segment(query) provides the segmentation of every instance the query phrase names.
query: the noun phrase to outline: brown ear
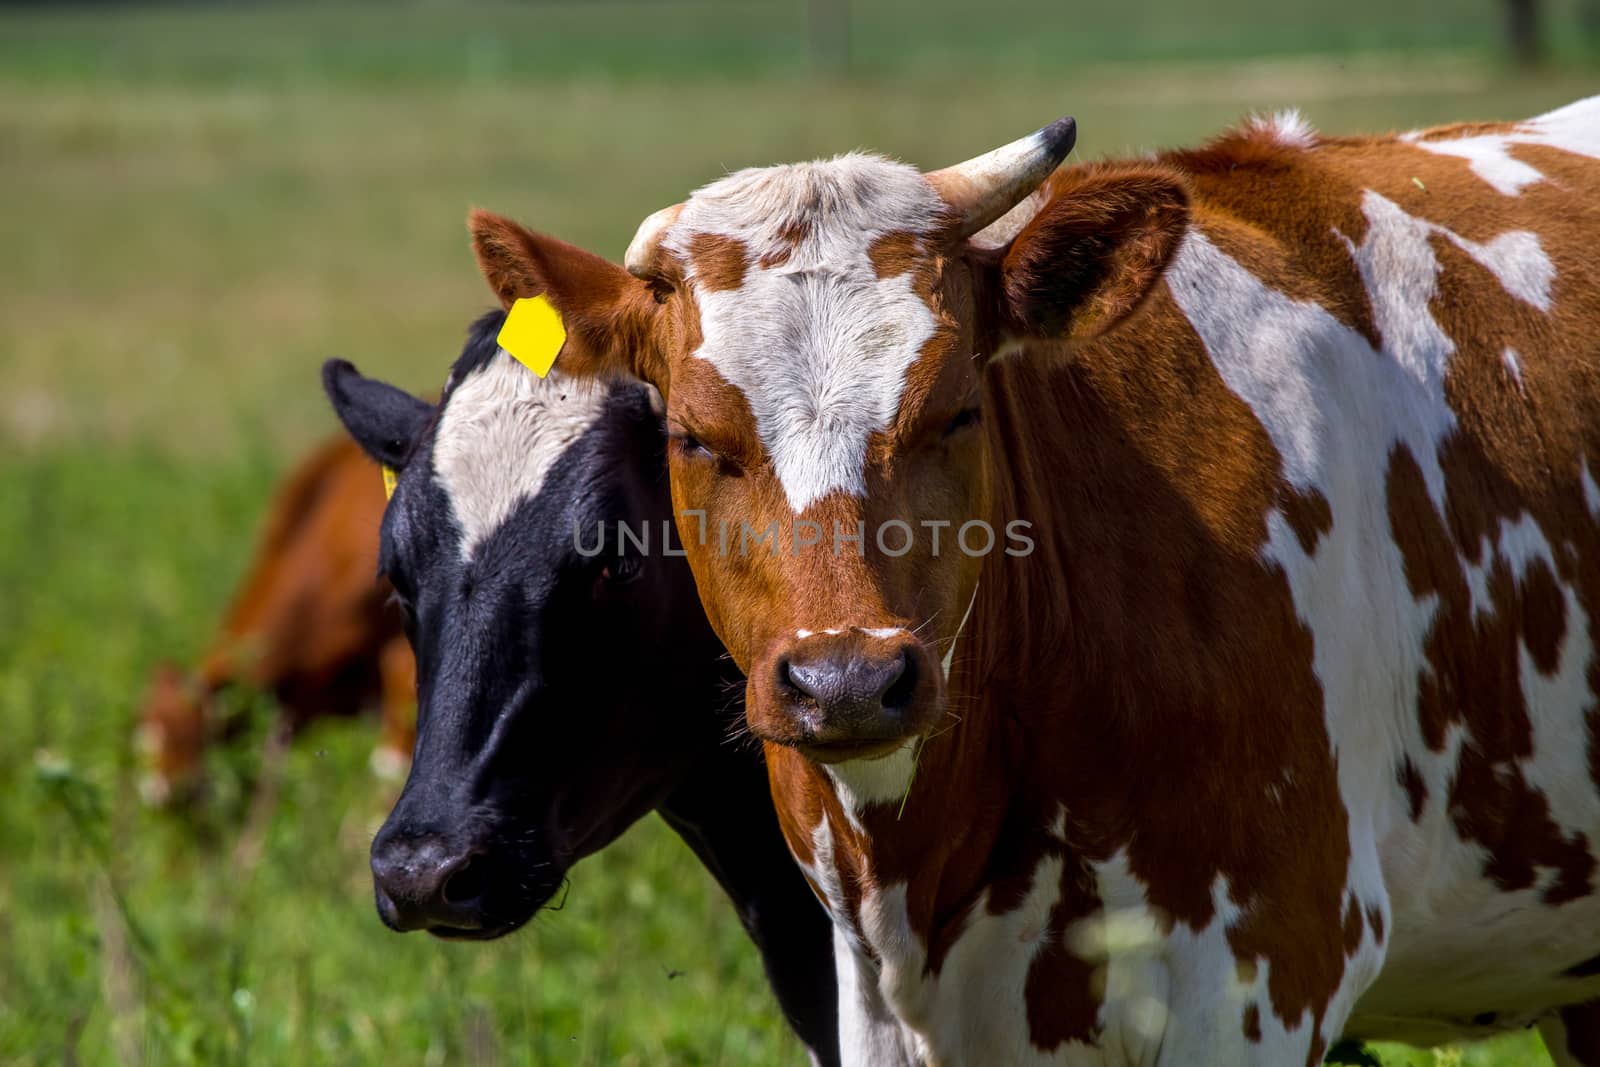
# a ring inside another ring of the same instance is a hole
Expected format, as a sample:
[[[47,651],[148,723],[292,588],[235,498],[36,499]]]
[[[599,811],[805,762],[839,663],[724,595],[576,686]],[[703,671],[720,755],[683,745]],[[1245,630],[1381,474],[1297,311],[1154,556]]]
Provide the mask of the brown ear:
[[[510,308],[518,298],[544,295],[560,315],[568,336],[557,363],[564,372],[579,375],[623,374],[644,379],[663,389],[666,384],[657,378],[664,368],[651,330],[656,304],[647,286],[621,267],[576,246],[529,230],[510,219],[476,208],[467,217],[474,250],[485,279],[505,307]]]
[[[1182,177],[1155,164],[1146,166],[1090,167],[1063,175],[1051,200],[1014,239],[1000,261],[1003,330],[1014,337],[1091,339],[1113,328],[1141,305],[1174,255],[1187,228],[1189,196]]]

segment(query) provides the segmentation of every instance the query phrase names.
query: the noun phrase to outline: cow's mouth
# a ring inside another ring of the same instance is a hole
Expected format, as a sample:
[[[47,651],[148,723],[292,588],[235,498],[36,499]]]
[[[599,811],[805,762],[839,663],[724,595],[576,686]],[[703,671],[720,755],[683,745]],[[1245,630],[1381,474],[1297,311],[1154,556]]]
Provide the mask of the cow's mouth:
[[[793,746],[803,755],[812,761],[825,764],[834,764],[860,760],[871,760],[887,757],[908,742],[906,737],[876,740],[828,742],[801,742]]]

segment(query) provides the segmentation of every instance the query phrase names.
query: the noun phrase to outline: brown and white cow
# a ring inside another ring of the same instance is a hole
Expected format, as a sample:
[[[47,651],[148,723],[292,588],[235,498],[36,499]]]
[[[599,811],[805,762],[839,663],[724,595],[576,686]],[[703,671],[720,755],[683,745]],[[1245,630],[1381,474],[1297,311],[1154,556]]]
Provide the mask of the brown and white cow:
[[[382,733],[371,759],[374,770],[387,778],[403,772],[411,757],[415,731],[415,665],[389,583],[377,578],[377,534],[386,502],[375,464],[342,434],[319,445],[291,471],[273,495],[252,562],[213,641],[191,673],[165,663],[155,670],[141,715],[140,740],[152,763],[141,789],[148,800],[159,804],[188,794],[199,784],[205,749],[218,737],[245,724],[221,722],[215,709],[218,693],[238,683],[272,694],[281,709],[282,726],[294,732],[321,716],[354,714],[371,702],[382,706]]]
[[[565,368],[647,377],[667,395],[674,502],[707,613],[748,679],[748,722],[767,743],[772,785],[790,844],[836,921],[849,1050],[859,1062],[1313,1065],[1340,1035],[1429,1042],[1540,1022],[1562,1062],[1599,1065],[1590,1013],[1574,1006],[1600,995],[1600,669],[1591,632],[1600,582],[1600,97],[1523,123],[1449,127],[1384,138],[1322,138],[1293,117],[1254,122],[1200,149],[1053,172],[1073,141],[1067,120],[973,162],[929,175],[873,155],[738,172],[645,221],[622,269],[491,215],[474,219],[480,261],[502,300],[544,292],[568,322]]]

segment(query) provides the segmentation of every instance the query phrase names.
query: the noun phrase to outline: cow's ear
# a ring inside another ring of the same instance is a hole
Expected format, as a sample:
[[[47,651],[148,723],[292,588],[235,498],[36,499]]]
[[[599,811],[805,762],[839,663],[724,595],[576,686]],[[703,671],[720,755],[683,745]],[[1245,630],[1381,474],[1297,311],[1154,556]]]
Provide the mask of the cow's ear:
[[[507,218],[475,208],[467,219],[474,249],[484,278],[508,310],[518,298],[545,297],[560,315],[568,338],[559,355],[559,364],[566,373],[582,376],[627,375],[664,387],[660,374],[663,368],[652,331],[657,304],[648,286],[619,266],[599,256],[555,238],[536,233]]]
[[[1005,338],[1063,338],[1088,341],[1114,327],[1142,304],[1168,265],[1187,231],[1189,196],[1182,176],[1157,164],[1137,166],[1089,167],[1060,176],[1053,196],[1003,252],[999,264],[1000,328]]]
[[[324,388],[337,416],[359,446],[379,464],[398,470],[402,468],[412,452],[412,447],[433,415],[433,406],[392,385],[365,377],[348,361],[335,359],[324,363],[322,374]]]

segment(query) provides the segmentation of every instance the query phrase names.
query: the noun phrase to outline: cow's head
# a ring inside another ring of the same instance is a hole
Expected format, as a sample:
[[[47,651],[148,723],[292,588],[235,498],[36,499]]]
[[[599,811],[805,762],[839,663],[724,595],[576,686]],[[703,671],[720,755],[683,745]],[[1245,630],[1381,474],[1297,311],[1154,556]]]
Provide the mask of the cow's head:
[[[337,360],[324,367],[324,385],[342,422],[370,455],[400,473],[381,528],[380,566],[406,609],[418,670],[418,735],[413,765],[402,795],[371,846],[379,915],[395,930],[424,928],[445,937],[495,937],[521,925],[556,892],[572,863],[609,843],[681,781],[692,758],[721,743],[727,726],[703,710],[721,691],[703,679],[720,654],[696,600],[689,570],[660,540],[670,520],[659,397],[641,382],[574,380],[557,371],[541,380],[495,344],[503,316],[498,312],[478,322],[436,409]],[[617,522],[650,538],[648,550],[617,536]]]
[[[481,266],[502,300],[544,293],[567,318],[572,334],[561,358],[579,374],[620,367],[655,382],[666,396],[674,504],[707,613],[749,680],[746,710],[755,733],[829,762],[882,755],[932,727],[942,714],[948,655],[975,593],[984,554],[1005,549],[1005,531],[994,528],[988,454],[998,434],[983,432],[982,371],[987,359],[1028,338],[1087,340],[1111,328],[1138,307],[1173,254],[1187,223],[1187,197],[1182,178],[1155,165],[1067,171],[1021,209],[1073,146],[1074,123],[1066,120],[962,165],[926,175],[878,156],[853,154],[822,162],[740,171],[645,220],[628,251],[626,270],[482,212],[472,222]],[[776,551],[755,540],[776,525]]]

